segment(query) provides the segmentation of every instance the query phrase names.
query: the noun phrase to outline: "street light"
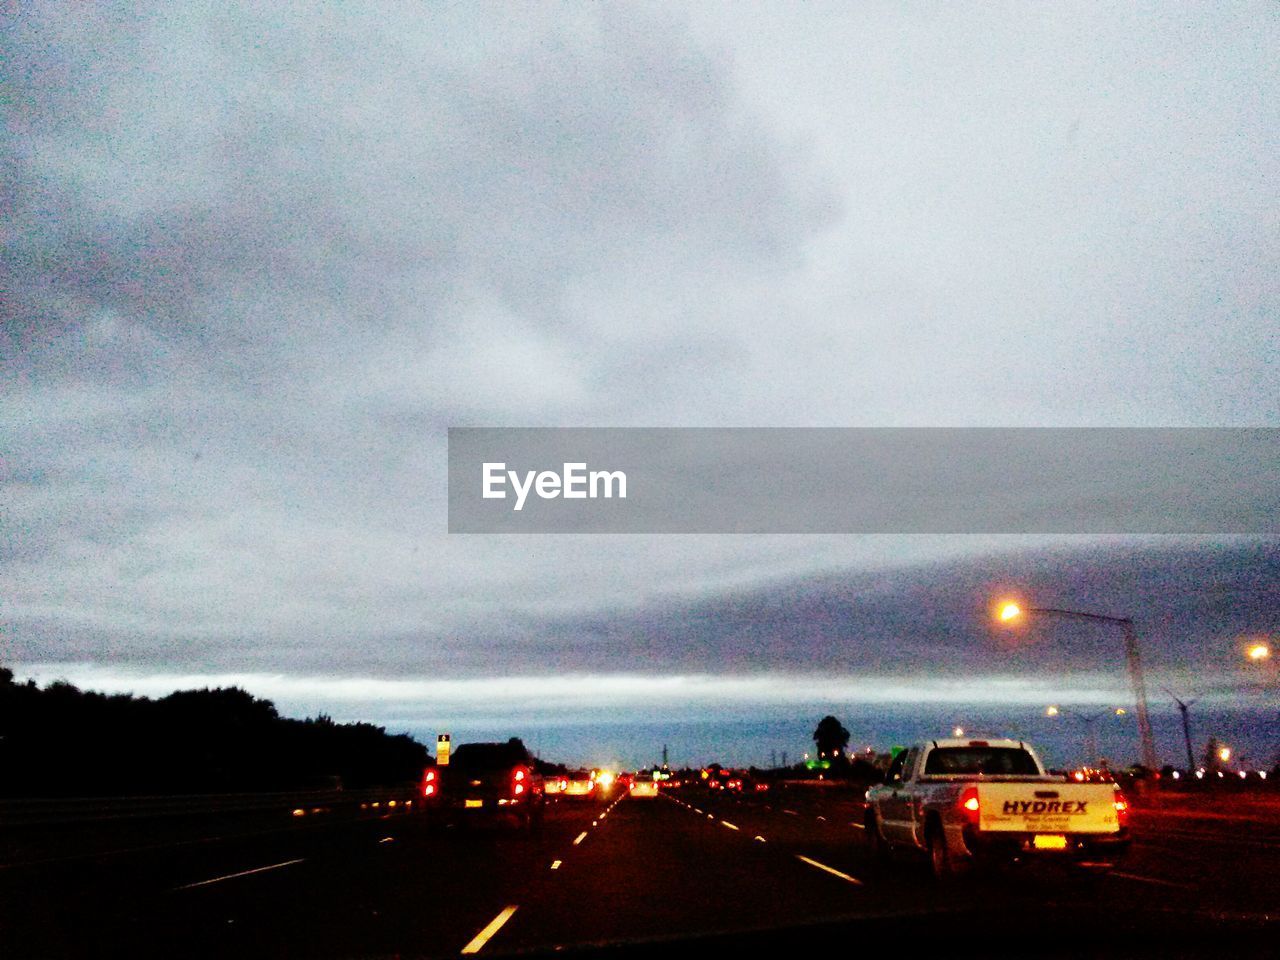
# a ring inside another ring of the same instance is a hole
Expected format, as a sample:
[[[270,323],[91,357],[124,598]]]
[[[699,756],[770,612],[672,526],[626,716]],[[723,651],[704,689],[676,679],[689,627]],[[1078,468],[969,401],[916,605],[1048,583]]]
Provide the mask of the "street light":
[[[1264,643],[1257,643],[1250,646],[1247,651],[1247,655],[1249,659],[1255,662],[1260,662],[1269,658],[1271,654],[1270,647]]]
[[[1229,761],[1232,754],[1231,749],[1226,746],[1222,746],[1218,752],[1219,759],[1224,763]]]
[[[1015,602],[1009,601],[1001,604],[998,615],[1002,622],[1011,623],[1025,614],[1074,619],[1112,624],[1120,627],[1123,635],[1128,671],[1136,705],[1142,762],[1148,770],[1155,771],[1158,766],[1148,712],[1146,691],[1136,633],[1132,619],[1056,608],[1032,607],[1023,608]]]
[[[965,732],[963,726],[957,726],[953,728],[952,733],[953,737],[963,737]]]

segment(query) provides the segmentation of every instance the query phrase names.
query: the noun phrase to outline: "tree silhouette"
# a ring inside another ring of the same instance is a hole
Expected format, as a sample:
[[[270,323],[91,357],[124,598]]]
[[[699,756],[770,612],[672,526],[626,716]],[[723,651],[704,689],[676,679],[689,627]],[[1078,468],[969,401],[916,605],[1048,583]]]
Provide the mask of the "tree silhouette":
[[[99,795],[283,790],[341,785],[357,787],[414,782],[430,759],[426,748],[406,735],[389,735],[383,728],[365,723],[335,723],[327,715],[305,720],[281,718],[274,704],[238,688],[186,690],[158,699],[82,691],[61,680],[40,688],[32,681],[15,684],[11,670],[0,669],[0,796]]]
[[[828,715],[821,720],[814,731],[813,736],[820,758],[831,758],[844,753],[850,738],[850,733],[835,716]]]

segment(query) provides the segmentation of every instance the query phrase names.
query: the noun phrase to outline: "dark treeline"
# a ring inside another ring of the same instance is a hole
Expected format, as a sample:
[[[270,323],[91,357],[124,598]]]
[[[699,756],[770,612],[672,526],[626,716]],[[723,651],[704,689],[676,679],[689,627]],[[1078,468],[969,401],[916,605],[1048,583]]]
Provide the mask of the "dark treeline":
[[[426,747],[406,735],[389,735],[383,728],[365,723],[336,724],[326,716],[302,720],[281,717],[272,703],[235,688],[180,691],[159,699],[83,691],[68,683],[58,681],[40,689],[33,681],[15,682],[12,671],[0,667],[0,796],[89,796],[252,791],[390,785],[416,780],[429,759]]]

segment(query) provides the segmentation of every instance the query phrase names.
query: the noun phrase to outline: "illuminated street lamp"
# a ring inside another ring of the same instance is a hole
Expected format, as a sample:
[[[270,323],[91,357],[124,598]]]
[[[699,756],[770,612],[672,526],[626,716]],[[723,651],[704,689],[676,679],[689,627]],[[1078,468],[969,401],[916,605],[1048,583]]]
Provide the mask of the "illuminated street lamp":
[[[1136,704],[1141,755],[1144,766],[1153,771],[1159,768],[1148,713],[1146,690],[1142,669],[1137,636],[1132,619],[1056,608],[1032,607],[1022,608],[1019,604],[1010,601],[1000,605],[998,612],[999,619],[1005,623],[1011,623],[1026,615],[1048,616],[1112,624],[1120,627],[1123,635],[1128,670]]]
[[[1230,748],[1226,746],[1222,746],[1218,752],[1218,758],[1225,763],[1229,761],[1232,754]]]
[[[963,726],[957,726],[953,728],[952,733],[953,737],[963,737],[965,732]]]
[[[1259,662],[1267,660],[1271,654],[1270,647],[1264,643],[1257,643],[1250,646],[1247,650],[1247,655],[1249,659],[1255,662]]]

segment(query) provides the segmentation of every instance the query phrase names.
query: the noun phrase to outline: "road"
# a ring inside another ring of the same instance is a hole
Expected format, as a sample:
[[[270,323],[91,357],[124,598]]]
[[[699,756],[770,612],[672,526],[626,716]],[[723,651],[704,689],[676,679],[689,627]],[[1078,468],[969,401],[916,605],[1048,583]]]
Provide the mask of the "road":
[[[796,788],[743,797],[698,789],[658,797],[554,804],[539,835],[491,826],[444,828],[415,813],[381,812],[178,840],[170,833],[152,845],[136,843],[115,851],[101,843],[81,855],[63,845],[52,859],[20,855],[0,865],[0,938],[5,956],[168,956],[302,957],[441,956],[595,948],[608,956],[653,951],[653,942],[695,937],[713,953],[816,949],[878,935],[955,945],[1030,944],[1066,955],[1200,950],[1263,955],[1280,929],[1280,821],[1272,807],[1154,808],[1134,811],[1135,847],[1122,869],[1089,892],[1066,876],[1001,876],[948,889],[932,884],[922,864],[873,865],[865,846],[858,801],[837,791]]]

